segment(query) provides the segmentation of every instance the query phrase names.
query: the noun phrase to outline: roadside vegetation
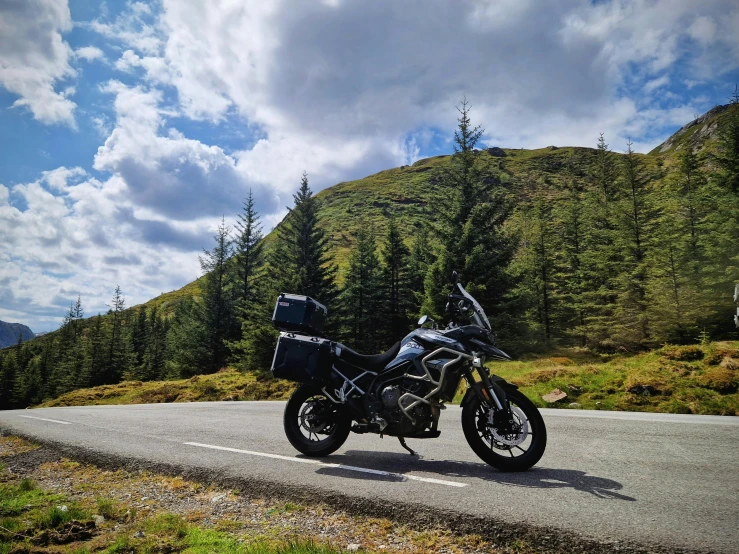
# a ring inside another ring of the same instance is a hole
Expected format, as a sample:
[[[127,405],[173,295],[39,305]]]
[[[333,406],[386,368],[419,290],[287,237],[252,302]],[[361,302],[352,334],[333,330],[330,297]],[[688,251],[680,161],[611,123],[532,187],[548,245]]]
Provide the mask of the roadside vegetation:
[[[449,530],[437,528],[415,529],[388,520],[355,516],[318,504],[307,506],[275,499],[257,498],[183,479],[144,472],[114,471],[55,457],[51,451],[16,437],[0,437],[0,554],[58,553],[145,554],[180,552],[191,554],[337,554],[345,552],[416,554],[432,551],[443,551],[452,554],[491,553],[533,553],[524,543],[498,548],[475,535],[454,535]]]
[[[650,352],[632,356],[614,355],[598,355],[585,350],[565,349],[545,356],[525,357],[520,361],[497,363],[491,368],[495,373],[518,385],[522,391],[540,407],[573,408],[739,416],[739,342],[711,342],[705,345],[667,346]],[[557,389],[563,391],[568,397],[554,403],[548,403],[541,397]]]
[[[631,356],[598,354],[582,349],[568,348],[544,355],[525,356],[519,361],[490,364],[493,372],[520,386],[521,390],[540,407],[597,409],[726,415],[739,415],[739,341],[706,343],[702,345],[668,346],[649,352]],[[166,381],[125,381],[119,384],[76,390],[44,403],[40,407],[91,405],[241,400],[287,400],[296,384],[271,378],[269,372],[241,372],[232,368],[210,375],[195,376],[189,379]],[[555,403],[548,403],[541,398],[556,389],[566,392],[567,397]],[[455,402],[461,401],[464,389],[456,397]]]

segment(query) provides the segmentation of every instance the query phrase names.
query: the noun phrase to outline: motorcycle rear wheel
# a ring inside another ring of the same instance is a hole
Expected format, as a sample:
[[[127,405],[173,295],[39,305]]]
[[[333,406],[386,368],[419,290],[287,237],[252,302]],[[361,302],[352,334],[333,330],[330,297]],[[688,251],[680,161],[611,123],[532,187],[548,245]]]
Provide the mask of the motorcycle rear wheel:
[[[483,403],[477,395],[473,396],[469,402],[462,407],[462,426],[465,437],[472,450],[484,461],[499,470],[510,472],[527,470],[540,460],[546,447],[547,437],[544,421],[536,406],[522,393],[515,389],[507,389],[506,393],[512,409],[516,432],[508,434],[501,433],[492,423],[492,408]]]
[[[292,395],[288,401],[285,410],[283,420],[286,435],[292,446],[305,455],[315,457],[326,456],[334,452],[344,444],[350,432],[351,416],[345,413],[346,409],[343,405],[334,403],[320,389],[307,385],[301,385]]]

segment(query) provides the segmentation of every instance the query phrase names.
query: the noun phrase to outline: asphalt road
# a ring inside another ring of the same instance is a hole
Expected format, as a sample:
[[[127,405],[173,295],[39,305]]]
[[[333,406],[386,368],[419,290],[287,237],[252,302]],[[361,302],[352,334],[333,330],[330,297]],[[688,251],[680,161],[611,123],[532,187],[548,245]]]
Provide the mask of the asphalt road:
[[[442,413],[440,439],[407,441],[422,455],[420,459],[409,456],[393,438],[352,434],[344,447],[332,456],[319,460],[297,456],[282,431],[283,402],[219,402],[207,403],[55,408],[0,412],[0,429],[103,454],[216,471],[232,477],[314,487],[326,492],[443,508],[454,512],[569,531],[585,537],[722,553],[739,553],[739,418],[566,410],[543,410],[549,436],[547,451],[536,468],[525,473],[503,474],[480,462],[466,444],[461,429],[459,407],[450,407]]]

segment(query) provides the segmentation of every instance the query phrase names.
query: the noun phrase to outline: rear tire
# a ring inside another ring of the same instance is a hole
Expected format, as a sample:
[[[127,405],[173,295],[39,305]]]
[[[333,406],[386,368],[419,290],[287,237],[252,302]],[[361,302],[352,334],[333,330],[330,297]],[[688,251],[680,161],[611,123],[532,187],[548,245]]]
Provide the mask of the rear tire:
[[[472,450],[485,462],[502,471],[524,471],[536,464],[542,457],[546,447],[547,437],[544,421],[536,406],[522,393],[516,389],[506,388],[506,393],[514,413],[514,420],[519,431],[517,434],[501,435],[490,422],[489,416],[491,408],[484,404],[476,394],[462,407],[462,426],[465,437]]]
[[[285,410],[283,419],[286,436],[294,448],[307,456],[318,457],[326,456],[334,452],[344,444],[350,432],[351,422],[351,416],[347,414],[346,406],[331,401],[324,392],[315,387],[307,385],[301,385],[292,395],[288,401]]]

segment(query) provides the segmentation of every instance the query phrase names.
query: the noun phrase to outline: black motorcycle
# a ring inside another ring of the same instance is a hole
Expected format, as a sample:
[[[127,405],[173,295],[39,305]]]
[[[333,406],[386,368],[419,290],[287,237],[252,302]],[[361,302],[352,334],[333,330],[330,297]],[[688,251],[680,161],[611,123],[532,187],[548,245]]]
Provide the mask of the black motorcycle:
[[[461,403],[463,432],[470,447],[485,462],[502,471],[520,471],[532,467],[543,455],[547,441],[544,422],[536,406],[512,384],[490,373],[485,364],[486,360],[511,360],[508,355],[496,347],[491,325],[481,306],[459,282],[454,272],[447,307],[451,322],[441,331],[434,321],[424,316],[418,321],[418,327],[386,352],[378,355],[363,355],[321,336],[326,313],[325,307],[309,297],[286,294],[279,295],[272,322],[281,331],[272,366],[273,376],[302,383],[288,401],[284,414],[284,427],[288,440],[300,452],[309,456],[327,456],[342,446],[350,433],[372,433],[397,437],[404,448],[415,455],[405,442],[406,438],[435,438],[439,436],[438,421],[445,402],[452,401],[463,378],[469,385]]]

